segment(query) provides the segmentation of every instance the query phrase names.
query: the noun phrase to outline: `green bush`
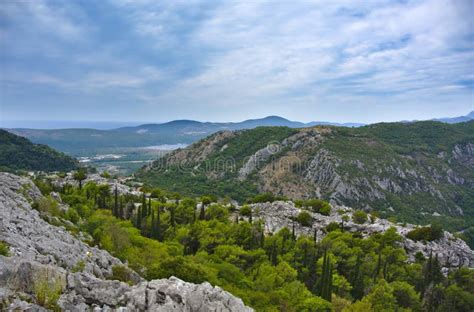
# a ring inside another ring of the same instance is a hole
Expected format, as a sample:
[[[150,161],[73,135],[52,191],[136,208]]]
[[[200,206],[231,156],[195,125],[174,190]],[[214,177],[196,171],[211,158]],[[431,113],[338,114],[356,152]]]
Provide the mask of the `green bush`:
[[[271,193],[261,193],[263,194],[259,194],[253,197],[251,200],[252,203],[262,203],[271,202],[275,201],[275,198],[273,194]]]
[[[41,274],[35,278],[34,283],[34,294],[36,299],[36,303],[41,306],[48,309],[55,311],[61,311],[57,303],[58,300],[61,295],[63,287],[63,283],[59,277],[51,277],[47,271]]]
[[[441,226],[437,224],[432,224],[434,225],[424,227],[420,227],[416,228],[408,233],[407,233],[406,237],[416,241],[433,241],[439,239],[443,236],[443,230]]]
[[[5,256],[9,256],[9,247],[7,243],[3,242],[0,241],[0,255]]]
[[[129,284],[133,284],[132,280],[131,282],[130,270],[126,267],[122,265],[116,265],[112,266],[112,276],[108,279],[121,281]]]
[[[79,260],[81,261],[78,261],[74,267],[73,267],[71,271],[74,273],[78,272],[82,272],[84,270],[85,266],[85,262],[83,260]]]
[[[352,217],[354,222],[358,224],[364,224],[367,220],[367,215],[364,211],[358,210],[354,212]]]
[[[248,216],[246,217],[250,216],[252,211],[251,212],[251,207],[247,205],[244,205],[240,210],[240,214],[243,216]]]
[[[302,226],[311,226],[312,222],[312,218],[310,214],[308,212],[304,211],[303,211],[298,215],[297,220]]]
[[[331,211],[331,208],[329,203],[325,201],[318,199],[308,199],[310,200],[303,201],[302,206],[310,208],[313,212],[319,213],[325,215],[329,215]]]
[[[331,232],[337,230],[341,229],[340,228],[340,227],[339,223],[336,222],[332,222],[328,224],[325,229],[326,229],[326,232]]]
[[[57,202],[50,197],[44,197],[33,203],[32,207],[42,213],[48,214],[54,216],[60,216],[62,213]]]

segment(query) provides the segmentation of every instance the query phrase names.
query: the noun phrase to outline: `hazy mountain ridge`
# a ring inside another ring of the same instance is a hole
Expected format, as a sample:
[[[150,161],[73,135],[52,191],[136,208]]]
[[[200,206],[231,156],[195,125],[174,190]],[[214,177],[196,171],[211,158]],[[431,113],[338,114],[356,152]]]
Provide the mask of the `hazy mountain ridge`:
[[[386,216],[397,214],[401,220],[420,222],[434,219],[433,214],[455,219],[459,228],[468,225],[463,216],[474,216],[474,121],[452,125],[429,121],[405,124],[401,123],[382,123],[359,128],[321,127],[299,129],[279,128],[263,128],[234,132],[220,132],[185,149],[176,151],[141,172],[139,176],[146,182],[166,188],[191,194],[205,191],[223,196],[228,195],[243,199],[253,192],[270,192],[296,198],[323,197],[336,203],[369,210],[379,210]],[[221,164],[231,158],[234,166],[223,168]]]
[[[290,120],[277,116],[269,116],[264,118],[247,120],[240,122],[203,122],[192,120],[176,120],[164,123],[152,123],[136,126],[124,127],[108,130],[102,130],[87,128],[53,129],[31,129],[23,128],[5,129],[13,133],[27,138],[36,143],[46,144],[61,151],[78,156],[82,156],[103,151],[105,149],[116,148],[152,146],[166,144],[190,144],[213,133],[224,130],[234,130],[251,129],[262,126],[284,126],[292,128],[301,128],[319,125],[326,125],[350,127],[359,127],[365,125],[361,123],[338,123],[322,121],[315,121],[306,123]],[[474,118],[474,114],[472,111],[469,115],[455,118],[443,118],[438,120],[443,122],[452,123],[467,121]]]

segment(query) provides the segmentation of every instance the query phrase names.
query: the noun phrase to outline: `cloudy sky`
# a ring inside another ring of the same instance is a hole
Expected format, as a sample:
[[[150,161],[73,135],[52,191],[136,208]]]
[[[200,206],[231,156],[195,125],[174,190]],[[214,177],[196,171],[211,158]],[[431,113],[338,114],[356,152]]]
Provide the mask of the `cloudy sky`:
[[[9,0],[0,2],[0,120],[47,120],[136,121],[157,122],[183,118],[207,121],[231,121],[275,115],[301,121],[322,120],[341,122],[374,122],[464,115],[474,108],[474,0],[443,1],[439,0],[393,1],[305,1],[301,0],[253,1],[136,1],[73,1]]]

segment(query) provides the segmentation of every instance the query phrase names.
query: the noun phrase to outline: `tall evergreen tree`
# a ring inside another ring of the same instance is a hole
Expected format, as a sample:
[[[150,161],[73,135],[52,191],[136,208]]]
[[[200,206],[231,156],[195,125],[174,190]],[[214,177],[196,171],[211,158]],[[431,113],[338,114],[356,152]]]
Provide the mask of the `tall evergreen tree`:
[[[203,202],[201,205],[201,206],[199,218],[199,220],[204,220],[205,218],[205,206]]]
[[[139,207],[137,212],[136,215],[136,228],[140,230],[142,229],[142,207]]]
[[[123,219],[124,217],[124,212],[123,201],[123,197],[121,196],[120,195],[119,211],[119,218]]]
[[[115,186],[114,193],[114,203],[113,214],[116,218],[117,217],[119,213],[118,210],[118,193],[117,186]]]
[[[147,206],[146,197],[144,193],[143,192],[142,201],[142,205],[141,214],[142,218],[145,218],[147,215]]]
[[[175,207],[173,206],[171,207],[170,208],[170,224],[173,228],[175,225]]]
[[[148,199],[148,212],[147,216],[148,216],[150,215],[152,211],[152,208],[151,195]]]

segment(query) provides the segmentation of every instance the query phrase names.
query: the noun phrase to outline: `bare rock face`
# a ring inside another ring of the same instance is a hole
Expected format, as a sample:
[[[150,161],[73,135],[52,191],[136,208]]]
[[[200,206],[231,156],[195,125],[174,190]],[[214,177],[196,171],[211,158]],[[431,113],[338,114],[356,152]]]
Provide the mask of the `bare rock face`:
[[[59,287],[61,294],[57,303],[58,307],[65,311],[216,311],[253,311],[244,305],[241,299],[235,297],[218,287],[214,287],[207,283],[197,285],[174,278],[146,281],[133,271],[127,268],[132,285],[109,279],[112,275],[112,266],[117,265],[127,267],[122,262],[105,251],[89,246],[62,228],[51,225],[42,219],[37,211],[31,208],[31,203],[42,197],[40,191],[29,179],[6,173],[0,173],[0,241],[7,243],[10,247],[9,257],[0,256],[0,310],[48,311],[42,307],[30,302],[36,302],[35,293],[39,282],[46,281],[48,287]],[[82,269],[76,270],[80,263]]]
[[[407,253],[409,260],[414,262],[416,253],[420,252],[427,257],[432,253],[437,256],[441,263],[445,268],[464,266],[474,268],[474,251],[462,240],[448,232],[444,232],[443,238],[430,242],[413,241],[405,235],[416,227],[410,224],[403,226],[399,224],[395,224],[385,219],[377,219],[372,223],[368,220],[363,224],[356,224],[352,220],[344,222],[344,230],[348,232],[359,232],[366,236],[376,233],[383,232],[394,226],[403,239],[402,244]],[[299,235],[303,234],[313,236],[316,230],[318,241],[325,237],[325,233],[324,229],[330,222],[342,223],[342,216],[337,212],[342,210],[346,216],[352,217],[353,209],[343,206],[333,206],[331,214],[327,216],[316,213],[309,212],[313,221],[311,226],[302,226],[298,222],[294,221],[302,210],[296,207],[293,202],[276,201],[272,203],[263,203],[253,204],[252,208],[255,218],[264,220],[266,233],[274,233],[285,227],[292,229],[294,223],[295,234]]]
[[[474,143],[468,143],[463,145],[459,144],[455,146],[452,152],[452,155],[454,159],[462,164],[471,168],[474,168]]]

